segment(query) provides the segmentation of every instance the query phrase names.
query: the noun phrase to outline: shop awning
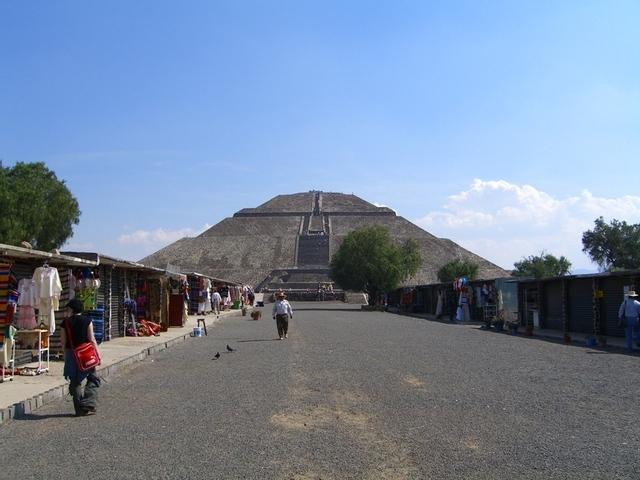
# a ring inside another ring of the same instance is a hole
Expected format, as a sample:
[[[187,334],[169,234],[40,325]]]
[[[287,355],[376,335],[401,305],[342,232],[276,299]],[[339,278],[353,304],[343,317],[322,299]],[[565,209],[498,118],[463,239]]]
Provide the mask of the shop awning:
[[[202,274],[197,272],[184,272],[185,275],[192,276],[208,278],[214,282],[221,283],[223,283],[234,286],[241,286],[242,284],[237,282],[218,278],[213,277],[209,275]]]
[[[47,252],[21,247],[3,244],[0,244],[0,258],[9,260],[38,261],[46,262],[55,265],[82,266],[96,266],[97,262],[93,260],[75,256],[65,253],[63,254]]]
[[[146,271],[150,273],[156,273],[159,275],[163,275],[167,273],[165,270],[154,267],[146,266],[139,263],[102,254],[94,252],[65,252],[63,254],[75,256],[96,262],[97,265],[110,265],[115,267],[139,270],[142,271]]]

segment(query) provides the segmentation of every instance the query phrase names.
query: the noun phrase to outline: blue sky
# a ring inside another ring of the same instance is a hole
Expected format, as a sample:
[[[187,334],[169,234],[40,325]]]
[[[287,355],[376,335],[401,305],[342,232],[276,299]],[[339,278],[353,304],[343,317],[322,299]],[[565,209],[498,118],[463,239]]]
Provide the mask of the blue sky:
[[[255,207],[277,194],[317,190],[351,193],[388,207],[436,235],[449,238],[508,269],[521,257],[545,251],[570,258],[576,270],[595,269],[581,250],[581,235],[599,215],[640,223],[637,165],[640,151],[640,2],[572,1],[228,1],[29,1],[0,2],[0,157],[7,166],[19,161],[43,161],[65,181],[80,202],[82,218],[66,248],[97,251],[136,260],[184,235],[194,235],[244,207]]]

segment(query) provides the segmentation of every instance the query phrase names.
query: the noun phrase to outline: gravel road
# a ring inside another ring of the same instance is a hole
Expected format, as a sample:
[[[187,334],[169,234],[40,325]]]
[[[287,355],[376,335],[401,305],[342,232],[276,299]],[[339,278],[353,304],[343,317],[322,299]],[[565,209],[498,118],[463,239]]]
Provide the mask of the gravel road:
[[[470,326],[451,325],[385,313],[361,312],[341,304],[293,303],[295,313],[288,340],[279,341],[268,305],[260,322],[245,317],[228,317],[204,336],[162,352],[113,377],[102,387],[98,415],[74,419],[70,400],[47,405],[24,420],[13,420],[0,426],[0,448],[3,458],[0,478],[77,478],[85,475],[94,479],[458,479],[640,479],[639,357],[489,332]],[[227,343],[236,351],[225,352]]]

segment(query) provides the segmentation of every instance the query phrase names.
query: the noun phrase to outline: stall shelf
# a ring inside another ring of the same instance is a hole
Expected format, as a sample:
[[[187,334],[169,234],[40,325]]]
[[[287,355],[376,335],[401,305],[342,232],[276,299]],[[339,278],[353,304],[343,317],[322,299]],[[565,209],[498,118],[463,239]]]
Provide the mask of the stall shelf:
[[[22,348],[16,348],[17,352],[24,351],[30,351],[33,356],[37,355],[38,359],[38,365],[36,369],[36,374],[48,372],[50,367],[49,360],[49,330],[43,329],[23,330],[25,329],[16,331],[16,335],[20,340],[20,344]],[[44,362],[44,358],[46,355],[46,362]]]

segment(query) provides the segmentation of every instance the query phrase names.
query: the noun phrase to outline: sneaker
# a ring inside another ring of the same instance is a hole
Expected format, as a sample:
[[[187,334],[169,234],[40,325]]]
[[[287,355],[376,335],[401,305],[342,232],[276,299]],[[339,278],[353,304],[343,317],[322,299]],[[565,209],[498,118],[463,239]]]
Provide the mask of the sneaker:
[[[286,335],[283,337],[288,338],[288,334],[284,334]]]
[[[280,335],[279,340],[283,340],[283,337],[281,336]]]

